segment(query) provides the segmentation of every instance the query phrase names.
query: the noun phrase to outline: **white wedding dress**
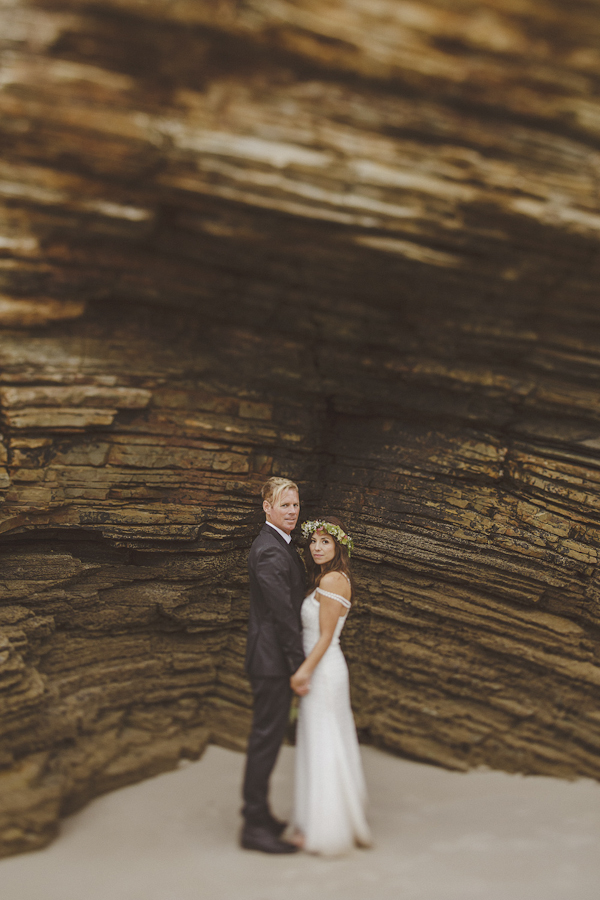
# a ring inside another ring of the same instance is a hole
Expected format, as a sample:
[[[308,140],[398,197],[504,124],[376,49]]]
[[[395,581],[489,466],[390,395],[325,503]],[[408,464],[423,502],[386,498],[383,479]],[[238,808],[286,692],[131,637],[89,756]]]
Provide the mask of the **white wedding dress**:
[[[355,845],[370,846],[371,838],[364,811],[366,792],[358,741],[350,701],[348,668],[339,643],[339,638],[348,614],[338,618],[331,644],[315,669],[311,680],[309,693],[300,700],[296,740],[295,793],[293,824],[304,836],[304,849],[310,852],[327,855],[345,854]],[[308,656],[319,638],[319,604],[315,590],[304,599],[301,612],[304,650]],[[348,608],[352,605],[342,596],[318,589],[319,593],[335,599]]]

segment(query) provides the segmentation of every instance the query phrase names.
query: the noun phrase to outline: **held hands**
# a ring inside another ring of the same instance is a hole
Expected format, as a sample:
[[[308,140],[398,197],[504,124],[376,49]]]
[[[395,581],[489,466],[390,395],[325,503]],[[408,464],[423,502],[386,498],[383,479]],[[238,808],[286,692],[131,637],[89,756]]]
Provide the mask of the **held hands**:
[[[309,692],[310,686],[310,675],[301,665],[298,670],[291,676],[290,681],[292,690],[299,696],[304,696]]]

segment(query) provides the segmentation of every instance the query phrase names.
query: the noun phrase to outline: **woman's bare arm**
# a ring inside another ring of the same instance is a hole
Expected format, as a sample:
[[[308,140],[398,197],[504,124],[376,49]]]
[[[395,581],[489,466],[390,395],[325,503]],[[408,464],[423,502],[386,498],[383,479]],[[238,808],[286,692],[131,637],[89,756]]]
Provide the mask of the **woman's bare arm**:
[[[346,608],[336,599],[320,594],[319,601],[320,605],[319,616],[320,635],[319,639],[308,656],[291,678],[291,687],[295,690],[302,685],[304,687],[314,672],[318,664],[331,644],[337,623],[340,616],[346,614]],[[349,600],[350,589],[346,580],[341,576],[331,579],[331,575],[337,576],[337,573],[331,573],[322,579],[322,589],[341,594]]]

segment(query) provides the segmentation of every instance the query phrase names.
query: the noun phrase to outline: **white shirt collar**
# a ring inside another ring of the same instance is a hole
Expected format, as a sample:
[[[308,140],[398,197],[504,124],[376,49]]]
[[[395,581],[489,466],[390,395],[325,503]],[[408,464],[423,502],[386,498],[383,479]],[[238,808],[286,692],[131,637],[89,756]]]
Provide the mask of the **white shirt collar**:
[[[287,534],[279,528],[272,523],[268,521],[266,523],[283,537],[288,545],[291,541],[291,536]]]

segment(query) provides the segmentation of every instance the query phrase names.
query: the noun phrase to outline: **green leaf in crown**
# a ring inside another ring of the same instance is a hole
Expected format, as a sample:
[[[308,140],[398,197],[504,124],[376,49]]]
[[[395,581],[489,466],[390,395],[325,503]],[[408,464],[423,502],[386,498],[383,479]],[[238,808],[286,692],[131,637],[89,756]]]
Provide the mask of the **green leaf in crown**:
[[[354,543],[352,538],[347,534],[339,526],[324,520],[313,520],[302,523],[301,530],[304,536],[307,540],[313,532],[317,530],[321,530],[326,532],[336,539],[339,543],[346,547],[349,557],[354,549]]]

